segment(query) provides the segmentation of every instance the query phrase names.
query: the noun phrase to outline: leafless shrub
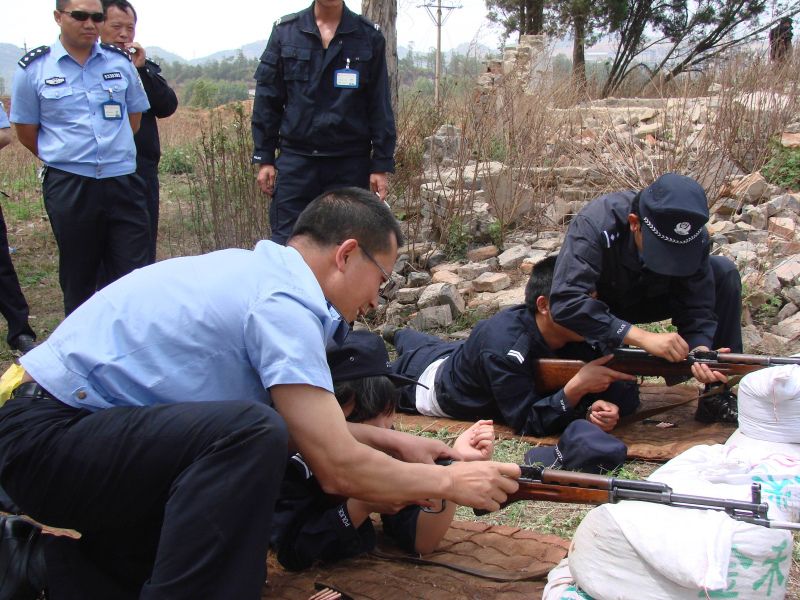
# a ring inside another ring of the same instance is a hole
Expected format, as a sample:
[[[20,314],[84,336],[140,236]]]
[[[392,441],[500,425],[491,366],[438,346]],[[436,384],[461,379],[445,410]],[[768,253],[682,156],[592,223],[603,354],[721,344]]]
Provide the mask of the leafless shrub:
[[[202,252],[232,247],[251,248],[257,241],[268,236],[268,201],[257,187],[253,169],[250,163],[252,148],[250,129],[250,115],[245,105],[238,103],[211,111],[207,126],[202,126],[197,152],[196,169],[194,176],[189,178],[190,208],[191,222]]]
[[[566,113],[554,118],[553,106],[574,104],[575,94],[570,82],[544,81],[534,94],[526,94],[519,79],[509,75],[494,87],[470,90],[448,95],[441,110],[426,106],[420,111],[420,98],[404,99],[398,121],[398,171],[393,180],[393,191],[407,220],[409,239],[418,239],[423,229],[422,220],[428,220],[433,232],[433,239],[455,254],[463,250],[467,242],[491,240],[501,245],[508,228],[523,223],[535,230],[548,220],[548,207],[554,202],[553,177],[548,172],[558,158],[562,145],[558,133]],[[440,156],[435,143],[429,139],[441,125],[453,126],[458,141],[445,157]],[[476,211],[490,214],[491,226],[486,227],[487,219],[476,219]]]

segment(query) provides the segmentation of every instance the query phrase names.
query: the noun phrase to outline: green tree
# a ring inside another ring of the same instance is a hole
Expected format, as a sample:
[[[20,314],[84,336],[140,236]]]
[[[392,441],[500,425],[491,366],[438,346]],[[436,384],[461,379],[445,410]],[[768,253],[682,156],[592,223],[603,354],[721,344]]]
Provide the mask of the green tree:
[[[512,32],[517,32],[521,35],[543,33],[545,24],[544,15],[545,4],[544,0],[486,0],[486,6],[488,10],[487,18],[491,21],[500,24],[504,27],[506,39]]]
[[[629,75],[639,68],[647,71],[650,80],[661,77],[668,81],[684,71],[691,70],[724,52],[757,39],[762,36],[782,18],[800,13],[797,0],[770,4],[770,17],[765,20],[764,15],[768,7],[766,0],[702,0],[691,2],[687,0],[628,0],[626,18],[616,30],[619,41],[602,94],[606,96],[614,92]],[[649,49],[660,44],[669,44],[668,49],[658,64],[648,65],[636,59]]]
[[[550,7],[549,16],[549,30],[556,35],[562,35],[570,32],[573,38],[572,75],[576,84],[581,87],[585,87],[586,81],[585,56],[585,46],[594,44],[600,37],[619,28],[620,24],[624,21],[627,8],[627,0],[555,0]]]

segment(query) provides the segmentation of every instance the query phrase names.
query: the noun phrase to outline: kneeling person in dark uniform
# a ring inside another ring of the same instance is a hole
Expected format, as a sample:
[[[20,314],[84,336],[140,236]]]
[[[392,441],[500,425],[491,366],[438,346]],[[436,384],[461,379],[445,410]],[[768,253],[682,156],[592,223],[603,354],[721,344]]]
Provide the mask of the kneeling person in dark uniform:
[[[602,366],[612,357],[603,357],[587,363],[564,388],[553,394],[544,394],[536,389],[533,367],[537,358],[586,358],[594,355],[588,346],[580,344],[582,337],[555,323],[550,313],[548,298],[556,259],[550,256],[534,267],[525,290],[525,304],[507,309],[477,324],[466,341],[446,342],[437,337],[407,329],[396,331],[394,341],[399,357],[393,364],[393,371],[416,380],[428,388],[403,389],[400,409],[431,416],[441,416],[465,420],[488,418],[507,424],[521,435],[545,436],[560,433],[573,421],[584,417],[606,431],[613,429],[620,416],[633,413],[640,402],[634,377]]]
[[[592,200],[571,222],[557,261],[550,298],[553,320],[581,336],[599,351],[606,353],[624,344],[640,347],[652,354],[674,362],[685,359],[691,349],[728,349],[733,352],[742,353],[741,315],[741,280],[734,263],[725,257],[709,255],[711,243],[705,225],[709,218],[708,203],[705,192],[697,181],[669,172],[643,190],[615,192]],[[730,393],[701,399],[696,418],[702,421],[736,422],[736,400]],[[723,374],[710,371],[707,365],[696,364],[691,368],[697,380],[708,385],[727,381]],[[653,333],[634,324],[660,321],[670,317],[678,333]]]
[[[59,250],[59,278],[64,297],[65,314],[69,315],[96,291],[98,267],[103,264],[108,281],[112,281],[149,262],[150,235],[144,183],[136,174],[136,151],[133,136],[139,125],[142,112],[149,108],[147,97],[128,53],[114,46],[98,44],[99,24],[105,19],[100,0],[57,0],[55,19],[61,30],[59,38],[52,46],[36,48],[21,59],[13,81],[11,119],[20,142],[45,163],[43,186],[44,203]]]

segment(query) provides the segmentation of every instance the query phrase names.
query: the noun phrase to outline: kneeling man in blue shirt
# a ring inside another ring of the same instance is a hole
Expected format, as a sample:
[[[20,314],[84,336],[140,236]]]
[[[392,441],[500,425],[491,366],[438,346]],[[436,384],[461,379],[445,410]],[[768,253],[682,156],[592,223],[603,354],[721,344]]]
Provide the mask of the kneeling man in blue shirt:
[[[80,540],[42,536],[49,591],[57,598],[111,598],[255,600],[261,597],[273,510],[290,448],[301,453],[327,493],[382,503],[425,503],[427,498],[444,498],[460,504],[494,510],[518,487],[519,467],[495,462],[458,462],[446,467],[431,464],[435,458],[458,455],[442,443],[359,424],[347,424],[334,395],[325,349],[342,341],[355,317],[377,305],[378,293],[394,263],[403,236],[390,210],[366,190],[348,188],[320,195],[302,214],[286,247],[262,240],[253,250],[229,249],[200,256],[171,259],[136,271],[98,292],[65,320],[47,341],[21,359],[28,376],[0,412],[0,483],[25,513],[46,524],[80,531]]]

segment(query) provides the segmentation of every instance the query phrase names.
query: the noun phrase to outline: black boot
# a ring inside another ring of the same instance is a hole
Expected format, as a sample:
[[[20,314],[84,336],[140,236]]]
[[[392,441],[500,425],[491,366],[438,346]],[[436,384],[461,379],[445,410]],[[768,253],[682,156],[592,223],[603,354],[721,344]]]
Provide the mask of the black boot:
[[[715,388],[706,387],[705,395],[699,399],[697,409],[694,417],[696,421],[703,423],[738,423],[738,407],[736,395],[728,389],[723,386],[718,386]],[[709,392],[713,392],[706,396]],[[719,390],[714,393],[714,390]]]
[[[17,516],[0,516],[0,600],[37,600],[44,597],[45,575],[43,548],[41,542],[41,528],[27,520]]]

